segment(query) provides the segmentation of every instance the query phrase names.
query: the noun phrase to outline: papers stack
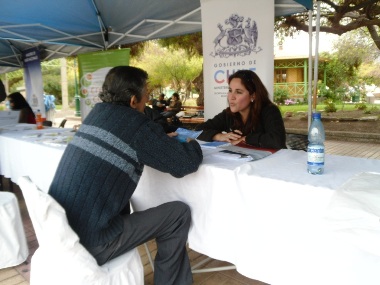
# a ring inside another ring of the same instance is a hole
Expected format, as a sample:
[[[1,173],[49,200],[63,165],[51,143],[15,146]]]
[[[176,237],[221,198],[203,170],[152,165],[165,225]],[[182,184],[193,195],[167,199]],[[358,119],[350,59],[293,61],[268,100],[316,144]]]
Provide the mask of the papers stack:
[[[270,155],[275,152],[275,150],[259,148],[254,147],[246,144],[240,143],[237,145],[233,145],[230,143],[224,142],[215,141],[202,143],[201,144],[204,156],[211,155],[214,157],[222,159],[234,160],[245,161],[249,161],[258,160]]]

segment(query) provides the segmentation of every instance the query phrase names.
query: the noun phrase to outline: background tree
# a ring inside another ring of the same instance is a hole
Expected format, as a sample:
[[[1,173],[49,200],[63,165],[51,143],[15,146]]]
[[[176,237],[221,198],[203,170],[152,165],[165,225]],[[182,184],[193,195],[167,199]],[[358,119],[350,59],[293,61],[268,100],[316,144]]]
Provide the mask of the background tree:
[[[372,39],[374,44],[380,49],[380,36],[379,32],[380,22],[380,1],[376,0],[321,0],[320,27],[320,31],[323,32],[339,35],[361,28],[365,28]],[[275,30],[280,38],[287,36],[291,36],[298,31],[303,31],[308,32],[309,14],[306,12],[283,17],[276,18]],[[313,16],[314,20],[316,16],[316,11],[314,8]],[[312,31],[316,30],[315,23]]]
[[[202,66],[202,60],[199,56],[195,55],[189,58],[184,50],[179,48],[170,50],[170,49],[161,47],[156,41],[150,41],[145,47],[144,53],[138,57],[132,58],[131,61],[132,65],[140,67],[146,70],[149,74],[151,91],[152,92],[154,88],[159,88],[159,93],[161,93],[163,88],[168,86],[178,92],[185,89],[186,95],[184,100],[185,102],[190,94],[192,87],[192,82],[197,75],[201,72]]]
[[[186,35],[168,38],[158,40],[158,43],[163,47],[167,47],[168,49],[175,50],[181,49],[185,50],[186,54],[190,58],[194,56],[198,56],[203,57],[202,35],[201,31],[196,33]],[[197,99],[197,106],[204,106],[204,96],[203,73],[203,65],[202,69],[192,82],[194,85],[199,95]]]
[[[7,73],[6,76],[9,88],[9,93],[17,92],[19,87],[23,87],[25,86],[23,76],[23,69],[19,69],[12,72]],[[5,80],[5,74],[4,76],[4,82]]]
[[[130,60],[131,65],[142,68],[148,72],[149,76],[149,89],[150,87],[149,93],[154,93],[154,90],[156,89],[160,90],[157,92],[161,93],[164,87],[170,83],[167,79],[167,75],[164,74],[165,71],[160,69],[159,65],[161,61],[167,57],[167,52],[163,49],[159,48],[157,44],[153,41],[145,42],[144,47],[144,51],[138,55],[132,56]]]
[[[371,59],[371,45],[367,43],[370,41],[365,36],[361,37],[359,29],[357,30],[346,34],[340,37],[333,45],[333,51],[327,53],[323,53],[319,56],[325,60],[324,69],[319,72],[326,70],[327,76],[326,80],[326,85],[335,90],[345,84],[355,84],[358,79],[358,70],[362,63]]]
[[[320,26],[320,31],[333,34],[340,35],[339,40],[335,46],[335,50],[329,54],[321,55],[327,61],[324,66],[327,74],[327,80],[326,85],[333,89],[326,93],[328,93],[340,98],[343,102],[346,98],[347,90],[357,90],[362,89],[365,84],[375,83],[380,81],[375,77],[380,73],[373,67],[373,62],[379,58],[380,42],[380,1],[376,0],[321,0]],[[277,18],[275,24],[275,29],[277,37],[282,41],[286,36],[292,36],[300,31],[309,32],[309,12],[297,14]],[[316,8],[312,12],[313,22],[312,31],[316,30],[315,22],[316,16]]]
[[[61,104],[62,100],[61,82],[60,65],[60,59],[53,59],[55,60],[41,62],[41,70],[43,81],[43,89],[46,94],[53,95],[56,97],[56,104]],[[21,88],[25,87],[24,76],[24,69],[19,69],[17,70],[6,74],[7,79],[9,88],[9,94],[17,91]],[[73,58],[67,58],[68,72],[67,76],[68,82],[69,101],[74,101],[75,91],[74,68]]]
[[[319,78],[322,78],[322,73],[326,71],[326,83],[328,89],[324,86],[319,86],[319,93],[328,98],[334,100],[344,101],[354,97],[358,100],[361,94],[366,94],[364,86],[379,82],[379,78],[376,78],[377,71],[373,68],[379,65],[372,64],[380,59],[380,51],[363,28],[342,35],[333,45],[333,50],[328,53],[323,53],[319,56],[326,61],[319,70]],[[367,71],[363,73],[363,67]],[[329,92],[322,92],[325,90]]]

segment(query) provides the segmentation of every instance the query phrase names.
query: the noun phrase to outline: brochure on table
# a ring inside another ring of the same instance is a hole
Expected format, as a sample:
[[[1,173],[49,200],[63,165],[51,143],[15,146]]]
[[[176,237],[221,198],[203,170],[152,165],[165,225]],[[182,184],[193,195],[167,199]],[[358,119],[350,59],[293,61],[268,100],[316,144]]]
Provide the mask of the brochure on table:
[[[196,139],[202,132],[203,131],[195,131],[183,128],[178,128],[176,131],[176,132],[178,135],[174,137],[176,139],[180,141],[181,142],[186,142],[188,138],[192,139]]]
[[[19,120],[20,112],[21,111],[0,111],[0,127],[3,126],[8,126],[17,124]]]
[[[277,150],[259,148],[248,145],[243,143],[239,143],[238,145],[232,145],[231,143],[214,141],[212,142],[200,142],[204,156],[212,155],[213,156],[219,158],[231,160],[248,161],[252,161],[261,159],[270,155]]]

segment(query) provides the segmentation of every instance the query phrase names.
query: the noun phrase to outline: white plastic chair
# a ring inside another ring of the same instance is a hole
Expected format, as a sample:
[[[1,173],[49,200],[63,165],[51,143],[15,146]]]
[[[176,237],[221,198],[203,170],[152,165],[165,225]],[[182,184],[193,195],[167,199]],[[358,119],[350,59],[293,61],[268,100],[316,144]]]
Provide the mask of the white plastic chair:
[[[30,285],[48,285],[52,284],[73,285],[99,285],[111,284],[114,285],[129,284],[137,285],[144,284],[144,273],[140,256],[136,248],[112,260],[101,266],[98,266],[96,261],[93,257],[80,243],[77,235],[68,224],[67,218],[64,210],[50,195],[39,190],[33,182],[27,177],[21,177],[18,182],[23,194],[32,223],[39,243],[39,247],[34,254],[31,261],[31,268]]]

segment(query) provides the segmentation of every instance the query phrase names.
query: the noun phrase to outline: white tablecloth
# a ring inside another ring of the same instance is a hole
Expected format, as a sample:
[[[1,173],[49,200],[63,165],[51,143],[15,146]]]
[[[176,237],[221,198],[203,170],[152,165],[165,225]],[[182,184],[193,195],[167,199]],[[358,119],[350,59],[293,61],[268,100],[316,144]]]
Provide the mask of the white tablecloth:
[[[0,268],[12,267],[21,263],[27,259],[29,253],[24,230],[18,204],[17,197],[13,193],[0,191]]]
[[[20,176],[29,176],[35,184],[43,190],[47,192],[55,173],[58,164],[64,151],[66,144],[62,143],[62,139],[70,135],[70,130],[66,129],[52,128],[47,128],[40,130],[36,130],[34,125],[26,124],[19,124],[15,127],[3,128],[0,132],[0,174],[12,180],[16,184]]]
[[[189,236],[189,245],[193,249],[216,259],[228,261],[236,265],[238,271],[245,276],[272,284],[309,284],[380,284],[380,257],[376,251],[367,252],[352,243],[340,241],[340,234],[327,227],[326,219],[327,209],[336,190],[358,173],[374,171],[380,171],[380,161],[357,158],[326,155],[326,173],[317,177],[306,172],[306,153],[301,151],[282,150],[267,158],[237,166],[232,161],[216,161],[210,157],[206,157],[199,171],[180,179],[175,178],[146,167],[133,198],[134,209],[142,210],[172,200],[182,200],[190,205],[192,212],[192,224]]]
[[[325,175],[309,175],[306,170],[306,153],[302,151],[281,150],[276,153],[261,160],[250,162],[218,159],[211,155],[206,155],[198,171],[183,178],[178,179],[150,168],[146,166],[133,198],[133,204],[136,210],[141,210],[174,200],[181,200],[189,204],[192,211],[192,224],[189,234],[189,244],[192,249],[216,259],[228,261],[236,265],[239,272],[248,277],[272,284],[289,284],[294,285],[315,284],[376,285],[380,284],[380,257],[375,247],[366,250],[345,237],[331,225],[331,204],[341,187],[362,173],[380,172],[380,160],[326,155]],[[28,175],[43,190],[47,192],[64,148],[29,142],[20,135],[8,133],[0,134],[0,173],[16,181],[22,175]],[[356,236],[355,240],[363,240],[374,236],[369,233],[368,237]],[[3,159],[4,149],[14,155]],[[18,168],[18,162],[24,157],[22,171]],[[356,210],[356,206],[351,204],[352,209]],[[371,183],[365,187],[371,188]]]

